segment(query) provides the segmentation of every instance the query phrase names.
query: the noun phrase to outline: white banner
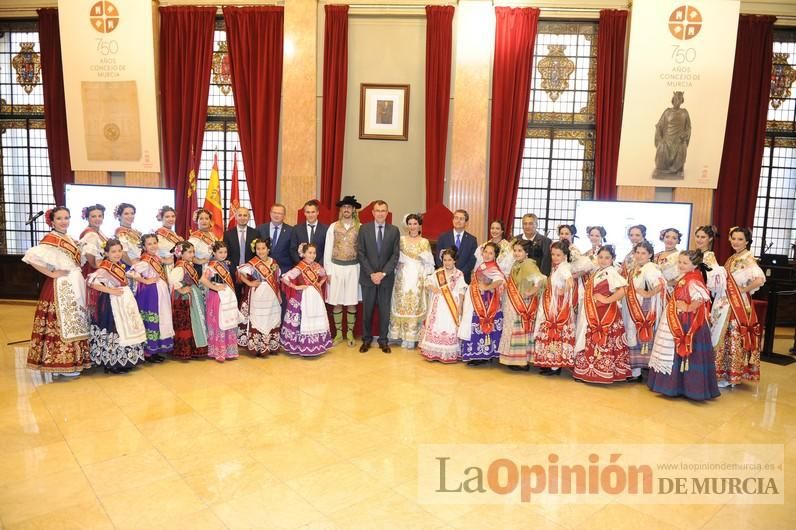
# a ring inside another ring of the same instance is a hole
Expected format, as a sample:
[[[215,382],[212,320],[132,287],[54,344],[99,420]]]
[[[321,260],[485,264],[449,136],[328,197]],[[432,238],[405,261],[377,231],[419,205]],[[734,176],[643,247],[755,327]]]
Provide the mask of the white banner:
[[[732,78],[740,2],[736,0],[637,0],[633,3],[626,86],[617,179],[617,185],[701,188],[715,188],[718,181]]]
[[[70,153],[72,169],[81,170],[159,172],[160,168],[153,35],[153,12],[150,0],[59,0],[59,15]]]

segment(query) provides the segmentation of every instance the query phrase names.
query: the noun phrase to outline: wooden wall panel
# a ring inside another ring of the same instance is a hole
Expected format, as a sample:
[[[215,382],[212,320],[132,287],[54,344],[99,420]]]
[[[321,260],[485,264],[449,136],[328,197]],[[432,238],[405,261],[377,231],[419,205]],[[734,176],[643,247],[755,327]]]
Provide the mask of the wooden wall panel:
[[[617,199],[628,201],[654,201],[655,193],[655,187],[626,186],[617,186]]]
[[[159,173],[145,172],[125,172],[125,185],[129,186],[148,187],[159,187],[161,186]]]
[[[699,226],[711,223],[712,215],[712,207],[713,189],[683,188],[675,188],[673,196],[675,202],[689,202],[693,204],[691,223],[692,232]]]
[[[108,172],[102,171],[84,171],[75,171],[75,183],[78,184],[105,185],[110,184],[110,176]]]

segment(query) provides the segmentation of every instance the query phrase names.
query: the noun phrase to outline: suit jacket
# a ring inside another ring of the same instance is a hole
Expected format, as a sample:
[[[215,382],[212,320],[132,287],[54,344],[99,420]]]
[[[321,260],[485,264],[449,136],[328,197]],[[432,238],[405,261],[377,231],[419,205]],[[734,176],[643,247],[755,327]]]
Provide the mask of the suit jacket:
[[[298,248],[301,243],[308,243],[307,224],[303,223],[294,226],[292,232],[290,244],[290,251],[294,264],[298,263],[301,259],[298,253]],[[316,262],[322,264],[324,257],[326,234],[328,229],[328,225],[323,224],[317,221],[312,241],[317,247],[317,251]]]
[[[376,235],[376,224],[372,222],[361,226],[358,234],[357,247],[358,260],[360,265],[360,285],[364,287],[375,287],[369,275],[375,272],[382,272],[386,274],[381,284],[393,284],[395,275],[395,269],[399,258],[400,248],[400,230],[392,224],[385,224],[381,253],[377,252]]]
[[[459,248],[457,252],[456,268],[463,272],[465,277],[465,280],[469,285],[472,272],[475,266],[476,261],[475,252],[478,246],[477,240],[474,235],[465,231],[462,236]],[[455,247],[455,235],[453,230],[441,234],[437,242],[437,250],[434,256],[435,262],[437,268],[441,267],[442,263],[440,257],[441,251],[447,248]]]
[[[279,265],[281,273],[285,273],[291,269],[294,265],[292,257],[290,253],[290,249],[293,227],[283,223],[279,232],[276,245],[272,245],[270,255]],[[272,224],[269,222],[258,225],[257,230],[261,239],[271,239],[273,235]]]
[[[228,258],[233,270],[239,265],[240,251],[238,236],[237,225],[234,229],[228,230],[223,234],[223,240],[228,249]],[[259,237],[259,233],[256,229],[246,226],[246,232],[245,251],[244,256],[246,261],[250,260],[255,255],[250,246],[251,242]]]
[[[530,257],[536,262],[540,270],[544,275],[549,276],[552,268],[550,252],[550,247],[552,243],[550,239],[538,232],[537,232],[534,238]],[[524,237],[524,233],[520,233],[514,238],[521,241]]]

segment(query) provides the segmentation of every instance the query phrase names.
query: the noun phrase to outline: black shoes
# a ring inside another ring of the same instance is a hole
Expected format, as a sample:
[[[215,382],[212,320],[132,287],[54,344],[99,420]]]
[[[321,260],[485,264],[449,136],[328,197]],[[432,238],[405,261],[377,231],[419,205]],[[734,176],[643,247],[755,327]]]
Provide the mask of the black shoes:
[[[556,368],[558,369],[544,369],[539,373],[542,375],[547,376],[560,375],[561,373],[561,368]]]
[[[370,342],[363,342],[359,349],[360,353],[367,353],[370,348]]]
[[[380,344],[381,351],[388,354],[391,353],[391,349],[388,343],[384,343]]]

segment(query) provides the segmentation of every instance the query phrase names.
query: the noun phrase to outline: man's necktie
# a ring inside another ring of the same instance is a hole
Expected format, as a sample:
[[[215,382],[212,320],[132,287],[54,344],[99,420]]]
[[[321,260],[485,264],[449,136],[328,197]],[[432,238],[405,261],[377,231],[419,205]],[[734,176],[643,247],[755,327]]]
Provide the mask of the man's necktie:
[[[377,252],[380,254],[383,241],[383,225],[379,225],[378,227],[377,244]]]
[[[458,234],[456,236],[455,244],[457,251],[460,247],[461,241],[461,234],[456,233]]]
[[[239,232],[239,239],[240,249],[239,264],[241,265],[245,263],[245,256],[246,254],[245,249],[246,241],[245,236],[245,232]]]
[[[311,243],[314,237],[315,229],[315,225],[310,225],[310,231],[309,242]]]
[[[274,225],[272,238],[271,242],[272,248],[276,245],[278,237],[279,227]]]

